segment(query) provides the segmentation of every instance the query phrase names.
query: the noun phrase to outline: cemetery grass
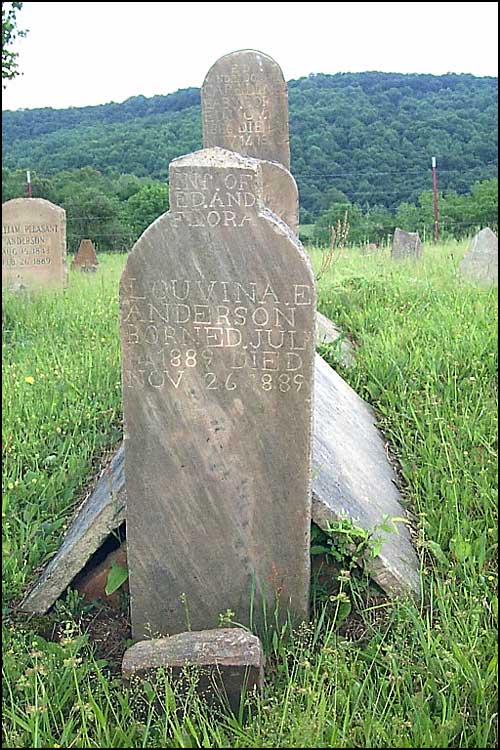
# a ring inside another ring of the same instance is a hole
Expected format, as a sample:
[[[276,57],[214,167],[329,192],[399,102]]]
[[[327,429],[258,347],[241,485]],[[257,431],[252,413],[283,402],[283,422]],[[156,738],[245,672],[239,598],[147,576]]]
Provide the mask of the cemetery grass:
[[[371,595],[351,570],[337,578],[328,596],[316,586],[312,623],[292,634],[286,631],[266,641],[269,665],[264,696],[250,699],[245,715],[214,714],[191,692],[173,692],[167,681],[124,689],[119,672],[119,658],[126,644],[117,642],[111,614],[95,605],[84,605],[73,593],[47,617],[22,617],[15,608],[40,566],[56,551],[65,526],[86,485],[122,435],[117,292],[124,256],[103,256],[98,274],[71,273],[67,291],[4,298],[3,363],[3,700],[3,746],[8,747],[494,747],[497,743],[497,654],[496,420],[497,390],[496,289],[481,289],[457,280],[456,270],[465,245],[450,244],[426,248],[424,262],[391,263],[386,249],[377,256],[361,256],[354,250],[342,250],[319,280],[319,309],[351,334],[356,345],[356,364],[339,372],[375,408],[394,457],[399,461],[404,496],[413,517],[422,575],[422,605]],[[91,622],[101,622],[101,645],[95,643]],[[321,351],[332,363],[337,357],[334,345]],[[320,250],[310,250],[316,270],[320,268]],[[340,567],[350,569],[346,558]]]

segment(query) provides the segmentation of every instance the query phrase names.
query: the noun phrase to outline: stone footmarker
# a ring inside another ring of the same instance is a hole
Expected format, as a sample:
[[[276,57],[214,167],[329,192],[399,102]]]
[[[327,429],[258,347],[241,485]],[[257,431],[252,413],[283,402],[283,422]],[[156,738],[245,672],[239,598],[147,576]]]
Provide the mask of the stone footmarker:
[[[396,482],[396,473],[387,458],[384,442],[376,426],[375,417],[371,409],[335,371],[316,354],[315,363],[314,434],[313,445],[313,493],[312,520],[323,529],[331,521],[346,517],[361,527],[378,535],[377,529],[387,516],[391,518],[406,516]],[[123,462],[124,450],[120,444],[109,468],[71,525],[59,551],[21,605],[22,612],[45,614],[113,529],[118,528],[124,522],[126,499]],[[371,564],[371,573],[375,581],[391,596],[410,595],[418,599],[420,594],[418,563],[407,528],[402,524],[397,524],[397,530],[389,534],[380,532],[386,539],[379,556]],[[85,541],[76,544],[83,537]]]
[[[263,205],[263,176],[260,162],[216,147],[177,159],[170,164],[170,211],[148,227],[130,254],[120,284],[125,456],[127,495],[127,539],[133,637],[139,639],[182,632],[189,625],[194,631],[218,625],[220,613],[230,609],[238,623],[257,625],[279,605],[281,618],[290,611],[296,623],[308,617],[310,572],[309,539],[311,507],[312,396],[315,336],[315,282],[310,263],[294,233]]]
[[[288,98],[287,85],[280,67],[271,57],[255,50],[244,50],[231,53],[217,60],[206,75],[201,91],[203,134],[203,143],[205,147],[219,146],[244,155],[277,162],[290,170],[290,153],[288,119]]]
[[[195,668],[194,676],[197,681],[197,691],[211,704],[216,703],[229,706],[234,712],[238,711],[242,697],[249,693],[262,690],[264,683],[264,671],[265,659],[261,642],[256,636],[238,628],[221,628],[208,630],[184,632],[165,638],[141,641],[135,644],[125,652],[122,663],[122,673],[125,681],[133,685],[136,680],[151,678],[156,670],[163,668],[169,677],[175,680],[181,678],[188,668]]]
[[[99,263],[93,243],[90,239],[82,239],[79,246],[77,253],[71,265],[71,269],[79,269],[83,271],[89,271],[93,272],[97,270]]]
[[[498,283],[498,238],[492,230],[488,227],[483,229],[475,235],[470,244],[470,245],[459,266],[460,273],[468,279],[485,285],[489,285]]]
[[[66,251],[66,213],[64,209],[46,200],[38,198],[17,198],[8,201],[2,205],[2,284],[5,289],[31,289],[47,287],[64,287],[67,282]]]
[[[418,233],[405,232],[399,228],[396,228],[394,233],[391,251],[391,257],[394,259],[404,259],[408,258],[413,259],[418,259],[422,257],[423,253],[423,246],[419,237]]]

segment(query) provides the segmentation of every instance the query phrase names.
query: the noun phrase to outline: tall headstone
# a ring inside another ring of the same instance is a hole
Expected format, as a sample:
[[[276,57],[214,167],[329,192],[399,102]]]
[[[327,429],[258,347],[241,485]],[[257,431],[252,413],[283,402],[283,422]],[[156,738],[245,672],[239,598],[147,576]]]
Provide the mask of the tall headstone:
[[[486,285],[498,283],[498,238],[492,230],[488,227],[483,229],[475,235],[471,242],[467,252],[464,256],[459,266],[461,274],[471,280]]]
[[[72,269],[78,269],[84,271],[96,271],[99,264],[94,246],[90,239],[82,239],[75,257],[71,266]]]
[[[6,288],[64,287],[67,281],[66,254],[66,214],[64,209],[46,200],[38,198],[16,198],[8,201],[2,205],[2,284]]]
[[[290,170],[290,158],[287,85],[280,67],[271,57],[255,50],[242,50],[223,56],[211,67],[204,81],[201,93],[203,128],[203,142],[205,147],[219,146],[252,157],[277,162]]]
[[[265,205],[280,218],[297,234],[299,223],[299,199],[297,185],[289,170],[290,162],[287,85],[280,67],[271,57],[254,50],[246,50],[231,53],[219,59],[212,67],[206,77],[202,87],[203,147],[218,146],[263,160],[264,198]]]
[[[170,211],[148,227],[129,256],[120,284],[128,559],[133,635],[134,639],[216,627],[221,613],[231,610],[233,620],[248,625],[270,618],[278,602],[282,617],[288,607],[297,621],[307,616],[309,585],[309,532],[311,513],[311,463],[316,292],[313,273],[304,250],[289,228],[264,206],[262,163],[216,147],[177,159],[170,164]]]
[[[396,228],[394,233],[391,252],[391,257],[394,259],[403,259],[410,258],[417,259],[422,257],[423,253],[423,246],[418,234],[419,233],[412,233]]]

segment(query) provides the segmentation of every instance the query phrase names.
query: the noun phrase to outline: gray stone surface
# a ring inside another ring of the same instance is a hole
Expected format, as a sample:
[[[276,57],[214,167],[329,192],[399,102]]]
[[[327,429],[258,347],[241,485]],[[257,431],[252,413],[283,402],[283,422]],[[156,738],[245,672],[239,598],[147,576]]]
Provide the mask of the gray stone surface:
[[[396,228],[394,233],[391,252],[391,257],[394,259],[403,259],[410,258],[417,259],[422,257],[423,253],[423,246],[419,237],[418,233],[412,233]]]
[[[396,485],[396,474],[387,457],[384,442],[376,427],[372,409],[316,354],[315,363],[314,434],[313,445],[313,521],[325,529],[328,521],[347,517],[369,531],[376,529],[384,520],[384,516],[404,517],[400,494]],[[109,468],[73,523],[61,548],[24,602],[23,611],[43,614],[50,608],[112,529],[116,528],[124,521],[126,497],[123,466],[124,446],[120,445]],[[418,598],[419,592],[418,562],[407,529],[398,523],[398,531],[389,536],[371,570],[374,579],[389,595],[400,596],[408,593]],[[78,544],[83,545],[86,554],[80,555]]]
[[[396,483],[396,474],[388,459],[384,443],[375,423],[375,417],[371,409],[340,376],[317,356],[315,371],[315,423],[313,453],[313,521],[325,530],[330,522],[346,517],[356,525],[385,539],[378,557],[369,563],[372,578],[390,595],[410,595],[418,598],[420,589],[418,563],[407,526],[403,523],[397,523],[397,530],[390,534],[376,530],[386,518],[406,518]]]
[[[492,230],[488,227],[483,229],[475,235],[471,242],[467,252],[464,256],[459,267],[461,274],[470,280],[486,285],[496,284],[498,281],[498,238]]]
[[[82,239],[77,252],[71,266],[72,269],[79,269],[83,271],[96,271],[99,264],[94,246],[90,239]]]
[[[27,593],[20,606],[20,610],[27,613],[45,613],[51,607],[106,539],[113,532],[124,522],[126,508],[124,492],[125,485],[123,448],[119,447],[110,463],[98,481],[94,490],[79,508],[70,524],[58,553],[52,558],[35,584]]]
[[[223,56],[211,67],[205,78],[201,92],[203,132],[203,142],[206,147],[218,146],[252,157],[277,162],[290,170],[290,158],[287,85],[280,67],[270,56],[255,50],[241,50]]]
[[[316,319],[316,336],[318,345],[338,342],[340,349],[340,361],[346,367],[351,366],[354,362],[354,348],[351,341],[347,337],[343,336],[342,330],[322,313],[317,312]]]
[[[49,287],[64,287],[67,282],[66,253],[66,214],[64,209],[46,200],[38,198],[17,198],[8,201],[2,205],[2,287],[15,289]]]
[[[307,618],[309,593],[309,540],[311,489],[312,402],[315,334],[315,282],[310,263],[296,236],[263,203],[263,176],[260,161],[215,147],[175,160],[170,165],[170,211],[148,227],[129,256],[120,286],[127,506],[127,538],[133,638],[181,633],[189,622],[194,630],[217,626],[220,612],[231,609],[238,623],[250,624],[249,603],[253,600],[253,621],[262,621],[264,604],[271,614],[278,598],[283,617],[288,607],[297,621]]]
[[[299,226],[299,198],[297,185],[291,173],[280,164],[273,162],[262,160],[261,165],[263,177],[264,205],[288,225],[293,232],[297,235]]]
[[[125,681],[132,684],[136,679],[151,678],[151,673],[162,667],[172,679],[180,678],[187,666],[197,668],[197,690],[210,702],[228,703],[234,711],[238,710],[241,697],[249,693],[263,688],[265,659],[261,642],[255,635],[238,628],[220,628],[211,630],[183,632],[166,638],[141,641],[133,645],[125,652],[122,663],[122,673]]]

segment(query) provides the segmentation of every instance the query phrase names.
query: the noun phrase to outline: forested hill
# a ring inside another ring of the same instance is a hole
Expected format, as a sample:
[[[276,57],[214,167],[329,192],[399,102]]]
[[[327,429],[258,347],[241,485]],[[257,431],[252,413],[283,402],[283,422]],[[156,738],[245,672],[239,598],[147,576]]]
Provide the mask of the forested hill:
[[[313,75],[289,82],[289,91],[292,169],[299,185],[304,221],[309,213],[316,216],[335,202],[347,199],[362,206],[381,205],[392,208],[404,201],[415,201],[420,192],[431,187],[430,164],[432,155],[438,158],[440,188],[466,192],[474,182],[497,175],[497,79],[451,74],[441,76],[392,74],[368,72],[355,74]],[[129,173],[166,181],[169,160],[201,147],[200,89],[190,88],[166,96],[134,97],[122,103],[60,110],[47,108],[3,113],[3,166],[11,169],[27,168],[46,175],[90,165],[102,172]]]

